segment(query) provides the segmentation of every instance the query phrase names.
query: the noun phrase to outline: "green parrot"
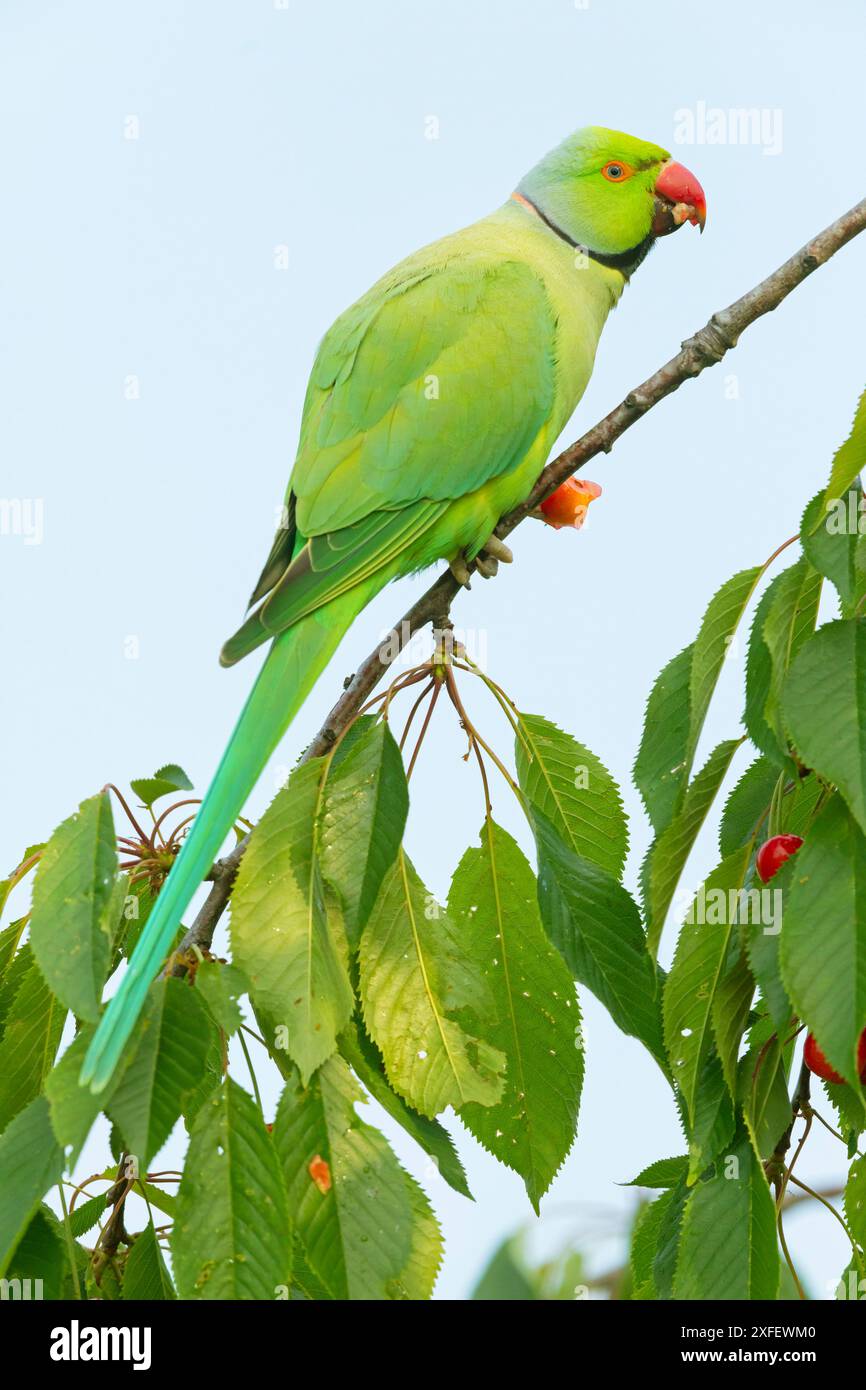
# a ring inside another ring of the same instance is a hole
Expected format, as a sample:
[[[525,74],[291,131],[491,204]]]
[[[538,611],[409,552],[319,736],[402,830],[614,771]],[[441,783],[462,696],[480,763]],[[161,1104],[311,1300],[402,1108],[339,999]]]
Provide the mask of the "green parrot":
[[[707,209],[700,183],[662,148],[616,131],[591,126],[569,136],[530,171],[502,207],[474,224],[419,251],[390,271],[332,325],[318,349],[305,399],[298,450],[286,493],[283,521],[252,596],[249,617],[223,647],[221,662],[229,666],[268,641],[272,644],[192,827],[87,1052],[80,1079],[97,1092],[107,1085],[191,898],[206,875],[267,761],[356,616],[388,582],[445,559],[463,581],[469,561],[488,571],[511,554],[493,534],[498,519],[527,496],[588,384],[602,327],[629,279],[657,240],[687,220],[703,229]]]

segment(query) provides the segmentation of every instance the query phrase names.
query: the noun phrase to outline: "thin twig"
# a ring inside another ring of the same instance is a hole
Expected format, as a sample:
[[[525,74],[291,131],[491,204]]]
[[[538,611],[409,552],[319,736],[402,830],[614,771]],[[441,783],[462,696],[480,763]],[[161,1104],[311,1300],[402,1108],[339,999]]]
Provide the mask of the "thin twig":
[[[609,453],[615,443],[634,423],[690,379],[720,362],[749,326],[778,307],[791,292],[852,239],[866,229],[866,198],[814,237],[768,277],[728,307],[712,315],[702,329],[683,343],[681,351],[632,391],[612,411],[547,465],[527,499],[501,520],[496,529],[500,538],[509,534],[562,483],[600,453]],[[430,623],[442,629],[448,625],[450,605],[461,587],[450,571],[444,572],[408,610],[386,639],[380,642],[345,683],[344,690],[304,755],[304,761],[329,751],[361,709],[383,675],[416,632]],[[217,923],[226,906],[237,870],[248,841],[248,835],[213,870],[213,888],[178,950],[182,952],[193,945],[208,948]]]

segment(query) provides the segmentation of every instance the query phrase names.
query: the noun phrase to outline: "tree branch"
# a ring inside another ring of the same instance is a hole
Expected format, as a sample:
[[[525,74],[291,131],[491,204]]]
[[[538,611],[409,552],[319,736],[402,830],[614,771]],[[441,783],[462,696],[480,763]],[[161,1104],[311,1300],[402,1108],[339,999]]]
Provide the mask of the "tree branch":
[[[866,227],[866,198],[817,235],[763,281],[726,308],[712,315],[707,324],[682,344],[681,351],[625,397],[617,407],[547,465],[527,499],[502,519],[496,529],[500,538],[508,535],[556,488],[598,454],[609,452],[618,438],[642,416],[687,381],[723,359],[748,326],[776,308],[798,286]],[[327,751],[358,712],[383,675],[414,634],[429,623],[442,628],[447,624],[450,605],[461,587],[448,570],[409,609],[388,637],[361,663],[305,753],[304,761]],[[214,865],[212,890],[179,949],[209,947],[217,923],[227,903],[236,872],[249,837],[244,838],[227,857]]]

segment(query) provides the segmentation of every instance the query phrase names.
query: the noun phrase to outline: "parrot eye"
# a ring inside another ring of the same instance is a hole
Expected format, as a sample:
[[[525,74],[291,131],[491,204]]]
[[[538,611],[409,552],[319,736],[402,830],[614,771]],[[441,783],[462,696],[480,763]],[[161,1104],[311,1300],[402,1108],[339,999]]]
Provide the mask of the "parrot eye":
[[[606,179],[612,182],[621,182],[630,176],[633,171],[630,167],[620,162],[610,162],[602,168],[601,172]]]

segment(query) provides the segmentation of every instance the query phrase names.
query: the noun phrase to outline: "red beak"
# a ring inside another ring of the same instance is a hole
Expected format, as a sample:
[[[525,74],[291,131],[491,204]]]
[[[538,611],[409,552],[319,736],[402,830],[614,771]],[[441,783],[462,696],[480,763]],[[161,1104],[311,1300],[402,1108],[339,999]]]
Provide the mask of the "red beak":
[[[700,183],[695,176],[681,164],[671,161],[663,167],[655,186],[655,194],[673,207],[666,209],[668,223],[673,222],[665,228],[660,225],[657,234],[672,230],[687,220],[693,225],[698,225],[702,233],[706,220],[706,198]]]

